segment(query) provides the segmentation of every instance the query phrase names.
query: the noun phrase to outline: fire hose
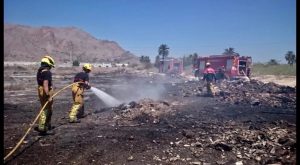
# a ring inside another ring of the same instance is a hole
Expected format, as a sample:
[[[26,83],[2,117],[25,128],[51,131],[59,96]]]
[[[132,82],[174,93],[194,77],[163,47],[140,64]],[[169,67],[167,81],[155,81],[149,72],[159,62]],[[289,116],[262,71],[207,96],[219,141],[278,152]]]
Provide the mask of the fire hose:
[[[18,148],[23,142],[25,138],[29,133],[32,128],[40,116],[47,105],[49,101],[47,101],[41,109],[40,111],[33,122],[32,123],[30,127],[28,129],[25,134],[20,140],[15,147],[11,150],[9,154],[7,154],[4,158],[4,164],[5,162]],[[77,82],[73,83],[69,85],[66,86],[55,93],[49,98],[51,99],[53,98],[62,91],[71,86],[78,83],[82,83],[80,82]]]

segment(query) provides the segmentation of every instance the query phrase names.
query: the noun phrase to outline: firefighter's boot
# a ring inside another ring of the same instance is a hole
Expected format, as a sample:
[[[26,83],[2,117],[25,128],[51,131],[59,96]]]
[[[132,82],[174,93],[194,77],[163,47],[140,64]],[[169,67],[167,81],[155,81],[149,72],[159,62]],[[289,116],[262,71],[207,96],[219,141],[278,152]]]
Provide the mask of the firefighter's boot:
[[[78,111],[81,107],[81,104],[75,103],[74,103],[70,111],[69,116],[69,122],[72,123],[76,123],[81,121],[79,119],[78,121],[77,115]]]
[[[79,109],[77,114],[77,118],[82,118],[86,117],[84,109],[84,105],[82,105],[80,109]]]
[[[42,133],[46,133],[47,131],[46,123],[48,110],[46,109],[44,109],[41,114],[39,118],[38,131]]]
[[[216,92],[215,87],[212,82],[211,85],[211,96],[214,97]]]
[[[46,120],[46,125],[48,130],[52,130],[54,128],[51,124],[52,110],[50,109],[49,108]]]
[[[207,91],[208,95],[214,97],[215,93],[213,87],[214,89],[212,82],[208,82],[207,85]]]

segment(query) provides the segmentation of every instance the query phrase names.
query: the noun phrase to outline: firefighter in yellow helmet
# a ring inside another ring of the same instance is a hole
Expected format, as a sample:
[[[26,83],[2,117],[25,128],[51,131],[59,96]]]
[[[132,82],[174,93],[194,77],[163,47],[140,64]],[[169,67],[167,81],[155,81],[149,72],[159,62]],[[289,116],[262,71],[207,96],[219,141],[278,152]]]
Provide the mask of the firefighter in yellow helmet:
[[[74,82],[79,82],[78,84],[74,84],[72,87],[72,95],[74,103],[73,104],[71,109],[69,113],[69,122],[72,123],[79,123],[80,121],[79,117],[80,118],[83,118],[84,116],[84,96],[83,96],[85,88],[86,89],[90,89],[91,87],[89,83],[89,73],[90,73],[92,69],[92,65],[90,64],[84,64],[82,70],[83,68],[83,72],[77,73],[74,78]]]
[[[48,55],[46,55],[42,58],[41,63],[41,65],[37,72],[38,95],[42,108],[46,102],[49,101],[47,105],[42,112],[39,118],[38,127],[34,127],[36,131],[40,132],[40,135],[45,135],[50,133],[46,132],[52,129],[51,125],[51,121],[52,111],[53,100],[51,97],[53,94],[52,81],[52,77],[51,68],[54,68],[55,64],[53,58]]]

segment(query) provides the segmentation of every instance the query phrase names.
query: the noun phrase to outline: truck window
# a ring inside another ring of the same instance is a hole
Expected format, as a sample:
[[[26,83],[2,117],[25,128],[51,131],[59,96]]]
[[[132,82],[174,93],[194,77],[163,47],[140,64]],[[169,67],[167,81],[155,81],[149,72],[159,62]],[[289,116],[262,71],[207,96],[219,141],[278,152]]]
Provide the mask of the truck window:
[[[231,70],[232,66],[232,59],[227,59],[226,64],[226,70]]]
[[[180,69],[179,70],[180,66],[180,63],[174,63],[173,70],[177,73],[179,73]]]
[[[239,63],[239,67],[246,67],[246,61],[240,61]]]
[[[246,73],[246,61],[239,61],[239,73],[242,75],[246,75],[247,71]]]
[[[202,70],[206,69],[205,68],[205,62],[203,61],[201,61],[199,65],[199,69]]]

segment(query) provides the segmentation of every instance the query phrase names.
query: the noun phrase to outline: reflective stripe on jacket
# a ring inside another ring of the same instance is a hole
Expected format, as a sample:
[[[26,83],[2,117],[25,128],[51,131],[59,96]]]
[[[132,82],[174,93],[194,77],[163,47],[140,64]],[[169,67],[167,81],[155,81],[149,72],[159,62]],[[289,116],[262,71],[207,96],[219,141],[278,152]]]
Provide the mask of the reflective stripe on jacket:
[[[205,74],[212,73],[210,74],[215,74],[215,70],[213,68],[209,67],[210,68],[206,68],[203,73]]]

